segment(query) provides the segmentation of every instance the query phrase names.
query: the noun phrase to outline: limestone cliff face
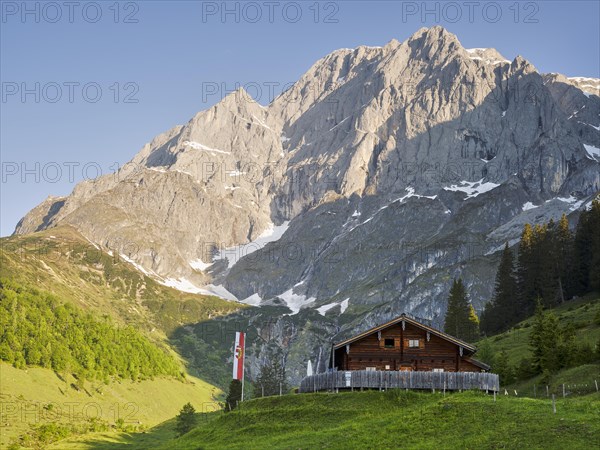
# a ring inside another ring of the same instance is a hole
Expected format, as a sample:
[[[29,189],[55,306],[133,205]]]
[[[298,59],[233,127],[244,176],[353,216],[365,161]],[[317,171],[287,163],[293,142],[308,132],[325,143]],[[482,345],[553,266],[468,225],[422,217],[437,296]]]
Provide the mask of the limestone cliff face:
[[[283,305],[301,321],[323,320],[328,330],[372,324],[404,311],[441,321],[450,277],[460,274],[466,280],[474,305],[480,309],[489,297],[498,251],[504,242],[517,238],[525,221],[545,220],[584,206],[600,189],[600,81],[589,79],[570,79],[557,74],[542,75],[520,55],[509,61],[493,49],[464,49],[455,35],[439,27],[419,30],[403,43],[393,40],[381,48],[363,47],[335,51],[316,62],[293,86],[264,108],[240,89],[191,120],[156,137],[117,173],[79,184],[67,198],[48,198],[18,223],[15,233],[29,233],[65,222],[77,227],[91,242],[124,254],[165,282],[192,289],[218,285],[215,292],[256,305]],[[305,330],[299,325],[298,331],[308,343]]]

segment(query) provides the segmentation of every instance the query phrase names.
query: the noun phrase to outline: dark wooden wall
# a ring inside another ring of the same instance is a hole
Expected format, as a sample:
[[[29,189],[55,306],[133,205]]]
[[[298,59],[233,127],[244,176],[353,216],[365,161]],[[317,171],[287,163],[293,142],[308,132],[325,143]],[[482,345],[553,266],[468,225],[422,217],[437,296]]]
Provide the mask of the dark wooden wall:
[[[427,331],[405,322],[405,330],[400,323],[381,330],[381,342],[376,332],[350,344],[350,350],[347,355],[345,346],[335,351],[335,366],[340,370],[364,370],[368,367],[374,367],[378,370],[399,370],[408,369],[418,371],[430,371],[435,368],[440,368],[452,372],[480,372],[481,368],[461,358],[459,354],[459,346],[430,333],[430,340],[427,342]],[[420,348],[409,348],[409,340],[419,339],[420,343]],[[394,339],[394,348],[384,348],[385,339]],[[463,356],[468,356],[466,350]]]

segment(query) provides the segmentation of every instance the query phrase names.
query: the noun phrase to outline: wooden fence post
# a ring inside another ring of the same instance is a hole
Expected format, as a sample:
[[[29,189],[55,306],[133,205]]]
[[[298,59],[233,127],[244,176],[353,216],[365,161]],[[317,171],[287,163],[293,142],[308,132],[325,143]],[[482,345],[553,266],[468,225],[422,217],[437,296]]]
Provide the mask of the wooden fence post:
[[[556,414],[556,407],[555,400],[555,396],[556,395],[552,394],[552,399],[553,413]]]
[[[599,390],[598,386],[598,382],[599,381],[595,380],[595,385],[597,393]]]
[[[565,398],[566,394],[565,393],[565,385],[563,382],[562,387],[563,398]]]
[[[550,386],[546,385],[546,389],[547,397],[549,397],[549,387]]]

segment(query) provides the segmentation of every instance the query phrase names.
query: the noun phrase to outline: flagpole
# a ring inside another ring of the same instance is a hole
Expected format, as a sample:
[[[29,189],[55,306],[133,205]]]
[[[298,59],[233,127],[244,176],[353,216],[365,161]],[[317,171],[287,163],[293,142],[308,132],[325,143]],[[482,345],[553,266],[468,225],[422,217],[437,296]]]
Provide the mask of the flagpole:
[[[243,354],[242,363],[242,385],[241,400],[243,403],[244,399],[244,389],[245,369],[245,356],[246,358],[245,351],[246,335],[244,332],[243,347],[243,351],[242,356]]]

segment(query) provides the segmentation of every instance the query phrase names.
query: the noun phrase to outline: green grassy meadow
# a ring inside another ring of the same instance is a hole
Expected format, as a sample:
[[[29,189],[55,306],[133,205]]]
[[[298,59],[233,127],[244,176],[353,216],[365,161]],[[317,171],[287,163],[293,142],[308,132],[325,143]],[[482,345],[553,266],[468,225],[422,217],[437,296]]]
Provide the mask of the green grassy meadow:
[[[391,390],[386,392],[372,391],[338,393],[299,394],[251,400],[243,403],[239,409],[231,413],[218,412],[198,415],[199,426],[181,437],[174,438],[174,419],[144,433],[111,435],[100,433],[61,443],[60,449],[128,449],[132,450],[153,449],[301,449],[324,448],[336,449],[363,448],[391,449],[396,448],[429,449],[586,449],[597,448],[600,431],[600,394],[556,400],[557,414],[553,413],[551,400],[498,396],[495,402],[492,395],[476,392],[437,394]]]
[[[0,448],[5,448],[18,437],[41,425],[54,423],[78,427],[95,422],[98,427],[107,427],[114,434],[115,425],[122,418],[124,428],[142,430],[154,426],[176,415],[183,404],[191,402],[198,411],[211,411],[219,408],[215,398],[221,394],[220,390],[201,380],[188,375],[185,381],[173,378],[162,377],[138,382],[124,380],[108,383],[87,381],[83,390],[74,389],[71,385],[75,380],[70,376],[63,380],[49,369],[38,368],[18,369],[4,363],[0,363],[1,438]]]

